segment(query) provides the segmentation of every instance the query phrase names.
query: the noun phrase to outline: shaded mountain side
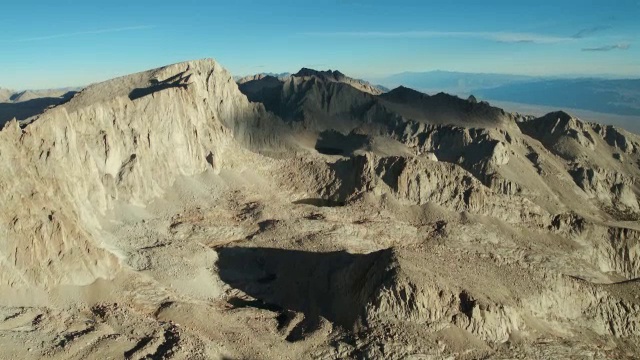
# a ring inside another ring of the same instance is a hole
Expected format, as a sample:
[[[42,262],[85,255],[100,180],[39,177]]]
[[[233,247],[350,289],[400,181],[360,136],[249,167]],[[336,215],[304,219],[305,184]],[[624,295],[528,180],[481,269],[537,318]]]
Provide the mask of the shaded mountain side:
[[[485,102],[477,102],[473,96],[466,100],[458,97],[442,93],[431,96],[402,86],[381,95],[382,103],[388,108],[406,118],[433,124],[450,124],[468,127],[476,127],[507,126],[513,122],[513,116],[504,112],[504,110],[491,106]]]
[[[374,85],[366,81],[349,77],[338,71],[333,71],[329,70],[325,71],[321,71],[305,68],[303,68],[295,74],[287,73],[278,74],[264,73],[242,77],[236,80],[239,86],[243,86],[248,83],[254,83],[248,86],[255,86],[259,83],[271,84],[276,80],[283,82],[287,81],[292,77],[305,78],[316,77],[325,82],[334,82],[347,84],[361,91],[369,93],[373,95],[378,95],[390,90],[382,85]],[[247,89],[243,92],[254,92],[254,91]]]
[[[335,82],[347,84],[361,91],[369,93],[373,95],[379,95],[389,90],[379,85],[373,85],[366,81],[351,78],[338,71],[333,71],[329,70],[325,71],[321,71],[305,68],[303,68],[297,73],[291,76],[300,77],[298,78],[317,77],[324,81]]]
[[[392,115],[380,106],[374,96],[358,90],[350,85],[334,81],[327,81],[315,76],[305,77],[292,76],[284,81],[275,81],[278,79],[267,77],[260,80],[241,84],[239,88],[251,101],[263,104],[267,110],[272,112],[287,122],[294,124],[313,131],[323,131],[331,128],[346,133],[364,123],[371,122],[382,123]]]
[[[374,123],[384,125],[398,117],[430,124],[444,124],[470,127],[479,126],[509,126],[513,124],[514,117],[500,109],[492,107],[483,102],[479,103],[472,98],[466,100],[442,93],[431,96],[403,87],[375,96],[333,79],[344,75],[340,73],[326,72],[304,69],[284,81],[273,77],[264,77],[240,84],[239,88],[251,101],[263,103],[266,108],[286,120],[298,122],[311,121],[317,124],[307,124],[307,127],[324,126],[321,130],[325,130],[326,126],[347,132],[360,125]]]
[[[635,135],[627,133],[620,139],[613,133],[622,133],[614,127],[592,127],[566,114],[560,115],[561,126],[555,126],[557,114],[550,114],[540,119],[516,116],[471,97],[467,100],[442,93],[430,96],[402,86],[379,96],[373,96],[349,86],[325,79],[308,70],[300,78],[295,75],[284,81],[273,78],[264,78],[240,85],[240,89],[251,101],[262,103],[266,108],[287,122],[317,133],[332,130],[340,131],[344,137],[334,136],[334,141],[327,141],[326,133],[316,139],[316,150],[329,154],[352,154],[357,150],[371,150],[375,138],[389,138],[405,146],[414,154],[428,156],[463,167],[486,186],[504,193],[525,195],[550,212],[575,210],[587,216],[600,216],[597,209],[626,218],[622,213],[636,211],[638,189],[634,179],[639,175],[636,160],[638,154],[629,143],[638,141]],[[593,169],[611,178],[596,197],[577,176],[578,169]],[[594,208],[585,207],[580,204],[588,198],[595,200]],[[629,158],[621,162],[621,151],[629,154]],[[544,155],[548,150],[558,157]],[[541,126],[541,131],[530,130]]]
[[[240,85],[249,81],[258,80],[264,77],[271,76],[269,77],[274,77],[281,80],[284,80],[290,76],[291,76],[291,73],[286,72],[284,73],[260,73],[251,75],[243,76],[234,76],[234,80],[235,79],[237,84]]]

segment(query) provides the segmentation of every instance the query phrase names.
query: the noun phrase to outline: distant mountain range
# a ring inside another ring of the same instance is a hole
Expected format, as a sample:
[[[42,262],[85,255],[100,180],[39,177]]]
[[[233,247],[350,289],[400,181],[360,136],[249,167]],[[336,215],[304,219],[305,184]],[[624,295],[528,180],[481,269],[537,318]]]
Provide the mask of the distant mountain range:
[[[495,88],[487,89],[480,89],[476,91],[481,97],[489,99],[558,107],[582,109],[598,112],[632,116],[640,116],[640,79],[630,80],[577,79],[558,79],[506,84]]]
[[[381,78],[370,79],[370,81],[382,84],[387,87],[394,88],[400,86],[405,86],[427,92],[446,92],[455,94],[466,95],[475,90],[482,89],[493,88],[504,85],[535,80],[534,77],[516,75],[496,74],[469,73],[442,71],[417,72],[404,72]]]
[[[42,112],[49,107],[57,105],[68,100],[75,95],[79,88],[69,88],[36,90],[28,90],[18,91],[2,88],[0,88],[0,129],[5,122],[15,118],[18,120],[24,120],[29,118]]]
[[[417,89],[429,93],[442,91],[462,96],[475,95],[482,99],[504,101],[525,104],[580,109],[603,113],[631,116],[640,116],[640,79],[569,78],[536,77],[517,75],[469,73],[438,71],[428,72],[407,72],[370,80],[388,87],[405,86]]]

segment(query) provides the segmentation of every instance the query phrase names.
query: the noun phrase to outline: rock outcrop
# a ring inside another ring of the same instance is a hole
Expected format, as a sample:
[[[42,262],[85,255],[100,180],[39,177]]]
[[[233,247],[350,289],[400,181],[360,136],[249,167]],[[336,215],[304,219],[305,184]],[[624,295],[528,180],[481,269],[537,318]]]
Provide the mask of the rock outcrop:
[[[351,78],[338,71],[333,71],[329,70],[325,71],[319,71],[307,68],[303,68],[292,76],[300,78],[306,78],[315,77],[327,82],[335,82],[349,85],[360,91],[375,95],[379,95],[385,93],[386,89],[380,86],[373,85],[366,81]]]
[[[259,108],[249,103],[239,92],[230,74],[211,59],[178,64],[90,86],[74,96],[70,101],[47,111],[30,124],[20,127],[16,121],[8,123],[0,134],[2,204],[5,208],[0,222],[2,230],[1,252],[4,256],[0,282],[5,285],[54,284],[88,284],[98,278],[110,278],[118,269],[117,253],[101,240],[98,217],[113,207],[115,200],[142,205],[161,195],[178,177],[198,174],[212,167],[218,171],[224,163],[223,153],[234,136],[233,130],[241,132],[246,119],[260,117]]]

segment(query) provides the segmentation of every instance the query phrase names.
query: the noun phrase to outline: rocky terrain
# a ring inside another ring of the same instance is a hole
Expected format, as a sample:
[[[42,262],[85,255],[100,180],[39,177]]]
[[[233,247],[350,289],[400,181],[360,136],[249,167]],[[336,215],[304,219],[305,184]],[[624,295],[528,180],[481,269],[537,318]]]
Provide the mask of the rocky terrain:
[[[584,122],[562,111],[538,118],[511,114],[474,98],[462,99],[442,93],[430,96],[402,87],[386,92],[337,72],[322,72],[306,69],[287,77],[258,76],[240,81],[211,59],[176,64],[92,85],[25,122],[8,121],[0,133],[0,302],[0,358],[96,359],[109,358],[144,359],[461,359],[638,358],[640,327],[640,136],[613,127]]]

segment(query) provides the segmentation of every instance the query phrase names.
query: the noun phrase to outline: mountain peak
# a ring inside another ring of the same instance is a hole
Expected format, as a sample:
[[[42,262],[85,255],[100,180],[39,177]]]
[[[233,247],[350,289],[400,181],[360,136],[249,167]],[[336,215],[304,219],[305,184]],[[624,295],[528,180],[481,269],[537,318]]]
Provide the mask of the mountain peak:
[[[571,115],[564,111],[561,110],[557,111],[551,112],[542,117],[548,118],[561,119],[559,120],[567,121],[573,118]]]
[[[342,77],[345,77],[345,75],[339,71],[326,70],[326,71],[317,70],[304,67],[295,74],[292,76],[301,77],[315,76],[320,77],[332,77],[336,79],[338,79]]]
[[[233,82],[232,75],[212,58],[206,58],[197,60],[185,61],[146,71],[135,73],[91,85],[81,91],[67,103],[63,105],[70,112],[96,103],[109,101],[121,97],[127,97],[131,100],[136,100],[143,97],[173,88],[205,90],[211,82]]]
[[[291,76],[300,78],[315,77],[321,80],[331,82],[337,82],[347,84],[361,91],[374,95],[379,95],[386,92],[386,88],[374,85],[366,81],[349,77],[337,70],[331,70],[321,71],[308,68],[303,68]]]
[[[416,98],[428,96],[428,95],[418,91],[401,85],[383,95],[388,98],[401,99]]]

